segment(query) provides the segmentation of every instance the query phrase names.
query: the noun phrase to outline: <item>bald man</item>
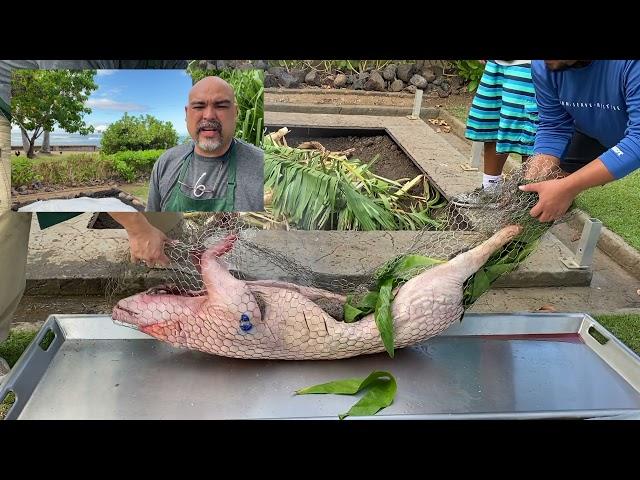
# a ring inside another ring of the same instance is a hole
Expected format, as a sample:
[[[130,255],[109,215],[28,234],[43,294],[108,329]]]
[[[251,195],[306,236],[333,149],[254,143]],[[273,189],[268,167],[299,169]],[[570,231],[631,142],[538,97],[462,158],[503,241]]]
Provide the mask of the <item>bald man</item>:
[[[190,91],[185,111],[187,128],[193,142],[168,149],[156,162],[151,175],[147,211],[263,211],[264,167],[264,154],[263,150],[234,137],[238,112],[233,88],[221,78],[210,76],[198,81]]]

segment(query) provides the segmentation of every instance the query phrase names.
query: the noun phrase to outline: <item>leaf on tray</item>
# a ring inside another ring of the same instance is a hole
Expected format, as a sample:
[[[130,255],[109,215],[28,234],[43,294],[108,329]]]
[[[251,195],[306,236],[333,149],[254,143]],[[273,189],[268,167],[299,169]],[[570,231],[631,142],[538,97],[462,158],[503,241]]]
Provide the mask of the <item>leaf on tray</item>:
[[[353,395],[368,388],[367,393],[347,412],[339,415],[340,421],[348,416],[366,416],[373,415],[392,404],[394,398],[397,391],[397,384],[395,379],[391,373],[384,371],[375,371],[365,378],[355,378],[338,380],[322,384],[307,387],[300,389],[295,392],[298,395],[311,394],[324,394],[328,393]]]

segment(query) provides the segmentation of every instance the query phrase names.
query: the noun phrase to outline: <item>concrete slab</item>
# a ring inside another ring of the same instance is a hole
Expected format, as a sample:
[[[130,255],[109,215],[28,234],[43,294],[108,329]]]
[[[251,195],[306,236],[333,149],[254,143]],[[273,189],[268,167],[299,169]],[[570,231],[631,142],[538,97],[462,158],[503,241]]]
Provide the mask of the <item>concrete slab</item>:
[[[258,247],[268,247],[272,252],[275,246],[289,260],[295,261],[300,267],[297,274],[281,270],[272,262],[266,262],[261,253],[243,251],[242,242],[237,245],[241,264],[231,265],[248,279],[269,278],[300,282],[311,281],[325,285],[359,283],[369,278],[368,272],[415,244],[416,232],[407,231],[389,232],[291,231],[254,231],[248,240]],[[88,213],[44,230],[39,229],[37,221],[33,219],[27,273],[27,295],[102,295],[111,282],[122,277],[123,266],[128,254],[128,241],[124,230],[108,229],[94,230],[86,228],[92,215]],[[516,270],[500,280],[500,287],[515,287],[588,285],[591,278],[591,271],[570,271],[558,258],[570,251],[551,235],[547,234],[541,246]],[[466,232],[426,232],[414,251],[441,259],[453,251],[460,251],[479,241],[478,234]],[[127,291],[139,291],[166,280],[167,276],[163,270],[132,266],[124,283]]]
[[[126,232],[120,229],[93,230],[86,228],[93,214],[86,213],[44,230],[40,230],[35,214],[32,220],[27,267],[27,295],[88,295],[103,294],[111,281],[119,275],[123,261],[128,255],[128,242]],[[157,283],[158,276],[142,267],[138,267],[137,274],[130,280],[132,289],[140,290]]]

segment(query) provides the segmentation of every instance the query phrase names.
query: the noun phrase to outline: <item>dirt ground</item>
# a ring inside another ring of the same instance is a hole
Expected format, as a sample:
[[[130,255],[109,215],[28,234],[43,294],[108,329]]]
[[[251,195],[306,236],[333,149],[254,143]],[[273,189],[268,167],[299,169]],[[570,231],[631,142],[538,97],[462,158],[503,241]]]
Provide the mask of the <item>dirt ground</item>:
[[[274,91],[265,92],[264,103],[291,103],[345,105],[362,105],[408,107],[412,106],[414,101],[414,95],[409,93],[400,93],[396,95],[383,94],[376,92],[355,91],[338,89],[334,90],[313,90],[308,93],[292,93],[284,89],[278,89]],[[452,109],[468,107],[473,97],[472,93],[459,94],[443,98],[437,97],[423,96],[423,106]]]
[[[96,192],[100,192],[118,187],[112,182],[110,183],[104,183],[97,186],[85,186],[62,188],[58,190],[47,191],[45,190],[26,190],[30,193],[23,193],[12,196],[12,200],[21,204],[28,203],[38,200],[42,200],[54,198],[67,198],[78,194],[85,193],[89,195]]]

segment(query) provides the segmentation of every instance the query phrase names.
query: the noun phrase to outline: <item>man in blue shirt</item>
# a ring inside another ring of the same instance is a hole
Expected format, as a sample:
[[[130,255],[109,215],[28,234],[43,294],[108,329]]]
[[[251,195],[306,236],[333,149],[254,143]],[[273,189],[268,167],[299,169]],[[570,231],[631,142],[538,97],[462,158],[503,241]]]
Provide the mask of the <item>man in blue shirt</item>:
[[[640,167],[640,62],[631,60],[547,60],[532,62],[532,78],[534,83],[539,114],[539,122],[531,165],[548,170],[558,166],[568,174],[562,178],[520,186],[521,190],[538,192],[539,200],[529,213],[543,222],[557,220],[565,214],[575,197],[582,191],[623,177]]]

